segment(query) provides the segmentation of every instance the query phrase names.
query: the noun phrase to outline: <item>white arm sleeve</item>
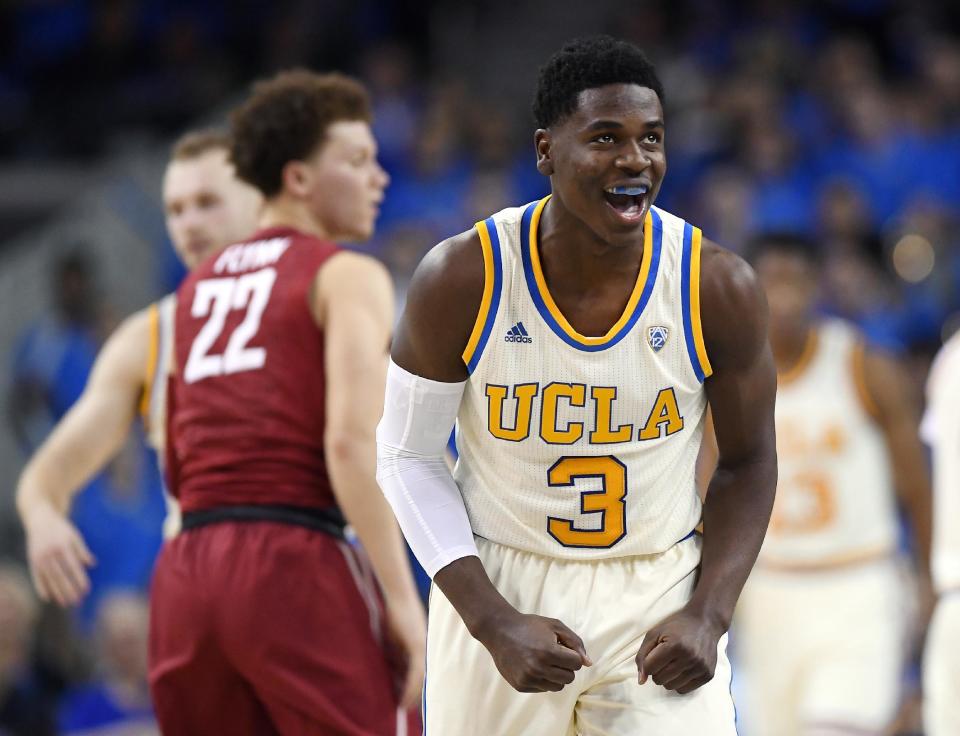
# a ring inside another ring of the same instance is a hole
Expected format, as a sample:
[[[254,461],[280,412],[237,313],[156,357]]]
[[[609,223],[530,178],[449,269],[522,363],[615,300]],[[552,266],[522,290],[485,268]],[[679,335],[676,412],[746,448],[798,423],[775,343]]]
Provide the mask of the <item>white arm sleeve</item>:
[[[377,429],[377,479],[398,520],[405,537],[418,560],[431,578],[442,568],[459,558],[478,554],[463,499],[444,459],[446,444],[454,425],[466,383],[443,383],[420,377],[406,371],[391,360],[388,368],[384,413]]]

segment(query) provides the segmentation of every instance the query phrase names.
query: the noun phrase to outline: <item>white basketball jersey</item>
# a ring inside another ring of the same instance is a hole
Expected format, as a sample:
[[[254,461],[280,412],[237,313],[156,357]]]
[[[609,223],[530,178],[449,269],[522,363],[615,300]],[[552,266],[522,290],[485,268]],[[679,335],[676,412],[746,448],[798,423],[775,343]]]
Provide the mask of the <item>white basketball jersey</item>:
[[[701,518],[701,504],[694,483],[695,463],[701,441],[706,404],[703,380],[711,371],[701,333],[699,301],[700,231],[669,213],[653,208],[644,224],[644,250],[638,280],[621,317],[603,337],[579,335],[558,310],[548,290],[540,264],[537,237],[540,215],[548,198],[521,208],[506,209],[477,225],[484,253],[486,284],[478,318],[463,357],[470,374],[457,422],[458,461],[455,472],[475,534],[500,544],[552,557],[589,559],[660,553],[690,534]]]
[[[872,404],[862,384],[863,344],[855,328],[842,320],[824,320],[810,334],[804,353],[795,369],[778,377],[776,416],[778,460],[778,488],[773,514],[759,560],[761,564],[789,567],[818,567],[864,560],[893,552],[897,539],[896,505],[891,469],[884,437],[868,407]]]
[[[924,440],[933,450],[934,456],[933,470],[934,500],[932,554],[932,573],[935,586],[939,593],[960,590],[960,333],[956,333],[941,349],[931,369],[927,386],[927,407],[921,433]]]
[[[172,292],[150,307],[150,345],[147,363],[147,373],[141,405],[141,415],[148,444],[156,451],[161,474],[165,459],[168,379],[173,365],[173,337],[176,295]],[[164,537],[170,539],[179,532],[181,521],[179,506],[164,486],[164,494],[167,510],[163,527]]]
[[[150,306],[150,347],[147,362],[145,388],[141,403],[141,414],[148,443],[163,458],[165,443],[167,396],[167,383],[172,364],[173,338],[173,320],[176,303],[176,295],[172,293]]]

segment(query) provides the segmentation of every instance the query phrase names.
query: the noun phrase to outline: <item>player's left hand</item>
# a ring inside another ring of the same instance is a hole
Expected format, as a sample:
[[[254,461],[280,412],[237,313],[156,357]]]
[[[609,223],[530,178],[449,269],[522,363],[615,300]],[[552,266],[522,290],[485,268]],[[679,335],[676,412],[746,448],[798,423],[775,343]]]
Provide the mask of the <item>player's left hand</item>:
[[[710,681],[714,675],[717,659],[717,644],[724,631],[702,615],[683,608],[651,628],[646,634],[636,657],[639,673],[639,684],[644,684],[650,677],[657,684],[681,694],[689,693]]]

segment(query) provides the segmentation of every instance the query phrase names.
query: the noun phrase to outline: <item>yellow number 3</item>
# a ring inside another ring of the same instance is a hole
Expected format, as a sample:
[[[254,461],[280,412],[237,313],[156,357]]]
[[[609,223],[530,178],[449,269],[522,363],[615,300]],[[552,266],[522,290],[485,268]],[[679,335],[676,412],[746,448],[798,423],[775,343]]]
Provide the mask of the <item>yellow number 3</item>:
[[[563,546],[586,548],[610,548],[626,535],[625,500],[627,493],[627,474],[625,465],[613,456],[593,457],[563,457],[548,470],[548,484],[552,487],[573,487],[577,478],[599,478],[602,482],[601,490],[581,492],[581,512],[586,513],[601,513],[601,528],[594,530],[577,529],[572,520],[548,517],[548,533]]]

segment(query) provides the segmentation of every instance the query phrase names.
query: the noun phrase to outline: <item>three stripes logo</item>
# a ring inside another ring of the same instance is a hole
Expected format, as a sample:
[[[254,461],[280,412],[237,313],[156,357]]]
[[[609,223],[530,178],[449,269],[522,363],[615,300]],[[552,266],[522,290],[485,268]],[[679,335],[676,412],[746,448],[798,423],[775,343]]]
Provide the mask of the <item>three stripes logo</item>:
[[[532,339],[527,332],[522,322],[518,322],[509,330],[505,337],[505,342],[520,343],[532,343]]]

